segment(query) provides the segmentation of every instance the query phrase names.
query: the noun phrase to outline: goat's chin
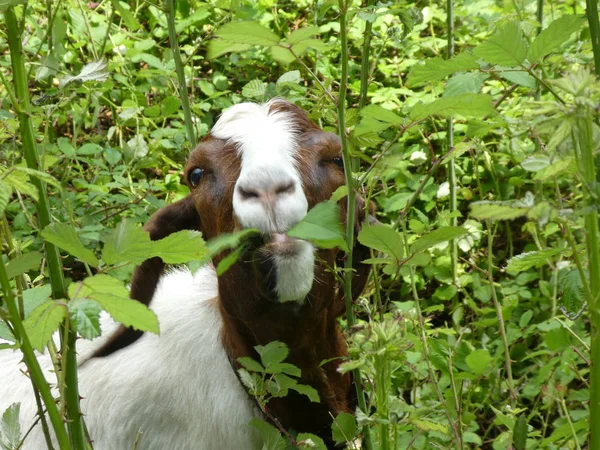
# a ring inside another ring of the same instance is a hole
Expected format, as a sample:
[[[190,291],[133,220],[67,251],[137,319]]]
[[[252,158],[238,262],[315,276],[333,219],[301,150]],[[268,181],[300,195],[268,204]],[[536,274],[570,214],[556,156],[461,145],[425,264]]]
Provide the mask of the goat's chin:
[[[312,288],[314,277],[314,269],[315,259],[313,246],[309,242],[291,238],[283,234],[274,234],[265,244],[261,252],[266,257],[271,261],[275,270],[275,290],[278,300],[283,303],[290,302],[302,302],[308,294]]]

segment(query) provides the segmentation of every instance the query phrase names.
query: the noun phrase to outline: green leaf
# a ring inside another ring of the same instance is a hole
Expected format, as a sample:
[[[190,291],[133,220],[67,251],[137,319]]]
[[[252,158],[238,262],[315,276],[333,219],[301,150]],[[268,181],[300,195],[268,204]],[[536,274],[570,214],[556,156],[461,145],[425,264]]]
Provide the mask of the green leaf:
[[[368,117],[376,120],[382,122],[395,125],[401,125],[403,122],[403,118],[393,112],[378,105],[372,104],[365,107],[360,110],[360,114],[363,118]]]
[[[520,254],[515,256],[509,260],[505,270],[511,275],[515,275],[521,272],[528,270],[533,267],[539,268],[547,264],[553,257],[562,253],[563,249],[557,248],[553,249],[549,249],[540,251],[533,251]]]
[[[93,339],[99,336],[101,332],[99,319],[101,308],[99,304],[93,300],[82,298],[78,298],[73,301],[69,302],[68,306],[71,320],[79,334],[85,339]]]
[[[0,11],[4,11],[10,7],[22,4],[26,4],[27,0],[0,0]]]
[[[264,346],[257,345],[255,349],[258,353],[260,355],[262,364],[266,367],[270,365],[283,362],[289,353],[289,349],[285,343],[278,341],[274,341]]]
[[[240,357],[239,359],[238,357],[238,362],[246,369],[250,371],[255,372],[264,373],[265,371],[264,367],[259,363],[253,359],[249,357]]]
[[[33,169],[26,167],[17,166],[13,166],[12,169],[18,172],[22,172],[30,177],[35,177],[42,181],[55,187],[60,190],[62,187],[58,180],[51,175],[45,172]]]
[[[265,372],[273,374],[284,373],[296,377],[301,377],[301,370],[297,367],[292,364],[286,363],[275,363],[270,365],[266,368]]]
[[[446,84],[444,91],[443,97],[453,97],[468,93],[476,94],[480,92],[484,81],[489,78],[489,74],[475,73],[459,73],[451,78]]]
[[[531,89],[535,89],[537,85],[537,81],[530,75],[524,71],[499,71],[498,74],[503,78],[514,84],[530,88]]]
[[[527,437],[528,431],[526,413],[521,413],[513,428],[513,445],[516,450],[525,450],[526,446]]]
[[[575,170],[575,158],[570,157],[563,159],[559,160],[540,170],[534,175],[533,179],[543,181],[554,177],[560,173],[567,170]]]
[[[416,253],[426,249],[428,249],[442,242],[453,240],[463,236],[468,233],[468,230],[463,227],[457,226],[447,226],[445,227],[441,227],[417,239],[411,246],[411,253]]]
[[[23,292],[24,314],[26,319],[30,315],[33,310],[50,298],[52,293],[51,284],[41,286],[24,290]]]
[[[30,252],[23,255],[18,256],[12,260],[10,260],[6,266],[7,277],[10,279],[36,268],[39,268],[43,255],[39,252]]]
[[[262,450],[285,450],[287,445],[286,440],[282,437],[277,429],[269,424],[261,420],[257,419],[250,419],[249,425],[257,430],[262,438],[263,444]]]
[[[261,98],[261,99],[265,96],[266,92],[267,84],[259,80],[252,80],[243,87],[242,91],[242,95],[247,98]]]
[[[166,96],[161,102],[161,116],[165,117],[173,115],[177,113],[181,110],[181,101],[177,97],[171,96]]]
[[[410,422],[417,427],[420,431],[434,431],[439,432],[445,435],[448,435],[448,427],[440,423],[427,420],[414,418],[410,418]]]
[[[428,60],[422,65],[413,66],[408,76],[407,85],[413,87],[421,84],[433,82],[441,80],[450,75],[457,72],[479,69],[479,65],[477,62],[477,58],[470,54],[466,53],[462,53],[449,60],[444,59],[440,57],[436,57]]]
[[[318,27],[304,27],[306,28],[301,28],[294,31],[289,34],[286,39],[287,43],[291,45],[296,44],[300,42],[311,38],[314,36],[319,35],[320,32]]]
[[[11,189],[4,182],[0,181],[0,215],[4,214],[5,209],[9,202],[11,194]]]
[[[20,415],[20,403],[13,403],[4,411],[2,417],[0,437],[4,437],[0,442],[2,444],[8,445],[7,449],[16,449],[20,448],[21,438]]]
[[[485,94],[462,94],[451,97],[444,97],[427,104],[419,103],[413,106],[410,115],[413,120],[420,120],[432,116],[437,116],[447,118],[454,116],[481,118],[485,116],[495,115],[496,111],[493,105],[492,96]]]
[[[358,430],[356,420],[354,416],[350,414],[346,413],[341,413],[335,417],[331,427],[332,429],[332,435],[335,442],[340,444],[349,442],[353,440],[358,434]]]
[[[224,233],[206,242],[206,246],[210,253],[210,256],[213,257],[226,250],[237,247],[244,241],[260,233],[259,229],[250,228],[232,233]]]
[[[479,219],[500,220],[509,220],[524,216],[528,213],[529,208],[519,207],[508,205],[501,202],[479,201],[481,202],[474,202],[470,204],[471,212],[471,216]]]
[[[59,326],[67,315],[67,306],[62,301],[48,300],[33,310],[23,323],[27,334],[33,348],[41,352]]]
[[[470,353],[466,358],[466,362],[472,372],[476,375],[480,375],[490,368],[490,364],[492,360],[492,358],[487,350],[483,349],[477,349]]]
[[[301,75],[299,70],[292,70],[294,71],[289,71],[280,76],[277,81],[276,84],[288,83],[292,83],[296,84],[301,82],[302,80]]]
[[[357,240],[359,242],[367,247],[386,253],[397,260],[401,260],[404,256],[404,241],[400,233],[397,232],[387,225],[379,224],[381,225],[367,226],[363,226],[358,235]]]
[[[536,37],[531,46],[527,55],[529,61],[532,65],[546,55],[563,45],[568,40],[572,33],[578,31],[585,22],[585,15],[564,15],[554,21]]]
[[[475,56],[483,59],[491,64],[509,67],[519,66],[525,60],[527,53],[527,43],[524,38],[518,22],[508,22],[500,28],[486,41],[475,48],[473,52]]]
[[[525,170],[531,172],[537,172],[545,168],[550,165],[550,160],[548,156],[544,155],[531,155],[521,162],[521,167]]]
[[[242,244],[242,245],[221,259],[216,269],[217,276],[220,276],[226,272],[240,257],[247,248],[247,244]]]
[[[118,0],[112,0],[111,2],[114,8],[119,14],[122,18],[129,29],[132,31],[139,29],[141,25],[139,24],[134,15],[126,6],[126,3]]]
[[[207,59],[214,59],[225,54],[229,52],[239,52],[247,50],[252,47],[249,44],[239,43],[224,40],[220,39],[214,39],[209,42],[207,53]],[[279,47],[272,47],[275,49]],[[290,53],[287,50],[286,53]],[[292,60],[294,59],[292,55]]]
[[[343,226],[340,222],[340,213],[337,203],[326,201],[318,204],[309,211],[306,216],[291,229],[287,233],[288,236],[307,240],[322,248],[333,248],[338,247],[346,251],[348,250],[345,238],[345,231]]]
[[[80,260],[94,267],[98,267],[98,261],[94,253],[90,250],[85,248],[78,236],[74,227],[68,224],[56,223],[52,223],[45,228],[41,234],[45,240],[59,247]]]
[[[215,32],[215,36],[227,41],[241,44],[269,46],[277,45],[281,39],[275,33],[256,22],[231,22],[221,27]]]
[[[290,389],[295,391],[308,397],[310,401],[316,403],[320,402],[320,398],[317,390],[310,386],[301,384],[296,384],[290,387]]]
[[[321,450],[327,450],[327,447],[324,442],[321,438],[313,434],[309,433],[299,433],[296,439],[298,443],[299,448],[305,448]]]
[[[119,322],[126,326],[130,326],[141,331],[149,331],[158,334],[159,330],[158,320],[155,314],[143,304],[128,297],[128,293],[122,282],[107,275],[101,274],[85,279],[82,283],[72,283],[69,287],[68,292],[72,300],[83,298],[91,299],[99,303],[101,307],[109,313],[115,321]]]
[[[156,241],[151,241],[151,250],[152,256],[160,257],[165,264],[180,264],[195,260],[205,260],[209,256],[209,252],[207,248],[200,232],[191,230],[182,230],[171,234],[164,238]]]
[[[110,234],[105,243],[102,253],[102,258],[106,264],[112,264],[129,261],[135,264],[140,264],[152,255],[152,245],[149,234],[141,228],[124,219]]]

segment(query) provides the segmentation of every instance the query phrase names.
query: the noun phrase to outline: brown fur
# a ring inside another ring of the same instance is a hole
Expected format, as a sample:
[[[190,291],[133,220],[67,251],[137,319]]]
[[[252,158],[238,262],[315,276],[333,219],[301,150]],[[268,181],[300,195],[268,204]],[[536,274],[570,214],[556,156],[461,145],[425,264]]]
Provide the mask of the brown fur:
[[[304,396],[293,393],[284,398],[272,400],[267,406],[268,412],[286,428],[320,435],[331,446],[330,428],[333,415],[351,411],[353,394],[350,376],[337,371],[342,358],[347,355],[346,345],[337,325],[337,319],[345,310],[343,292],[332,274],[326,270],[324,265],[317,262],[313,287],[302,306],[278,303],[272,292],[258,280],[256,259],[261,256],[258,250],[248,252],[219,279],[219,305],[224,324],[222,334],[223,344],[233,362],[244,355],[259,359],[253,346],[264,345],[275,340],[285,342],[291,351],[287,361],[302,369],[301,383],[313,386],[319,392],[321,403],[312,403]],[[208,135],[191,154],[186,165],[184,176],[187,184],[190,171],[197,167],[204,169],[204,174],[197,187],[190,186],[190,196],[158,211],[145,226],[154,240],[181,229],[199,229],[208,240],[222,233],[231,232],[238,228],[232,207],[233,190],[241,169],[236,150],[231,144]],[[292,104],[279,102],[273,108],[291,113],[299,130],[297,159],[304,190],[310,208],[328,199],[337,188],[345,183],[344,171],[331,160],[342,155],[338,136],[324,132],[308,119],[304,111]],[[137,267],[132,282],[131,297],[148,305],[164,266],[160,259],[154,258]],[[365,286],[369,267],[359,262],[368,256],[368,250],[359,245],[355,248],[353,293],[356,298]],[[97,356],[109,354],[136,340],[138,336],[130,330],[122,329],[111,342],[100,351]],[[317,255],[330,266],[343,258],[343,253],[332,250],[320,250]],[[360,197],[357,201],[357,229],[364,219],[364,202]],[[345,220],[345,199],[340,202],[342,216]],[[321,366],[321,361],[338,358]],[[221,259],[222,255],[216,258],[215,264]]]

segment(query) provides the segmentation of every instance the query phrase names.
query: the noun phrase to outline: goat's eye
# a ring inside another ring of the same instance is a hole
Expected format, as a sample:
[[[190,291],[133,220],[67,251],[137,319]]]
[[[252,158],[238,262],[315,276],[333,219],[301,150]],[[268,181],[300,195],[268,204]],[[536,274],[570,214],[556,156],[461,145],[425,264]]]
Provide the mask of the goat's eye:
[[[336,164],[338,167],[342,168],[344,167],[343,158],[339,156],[338,157],[334,157],[332,160],[332,162]]]
[[[204,172],[205,171],[201,168],[197,167],[190,171],[188,178],[190,183],[193,187],[197,186]]]

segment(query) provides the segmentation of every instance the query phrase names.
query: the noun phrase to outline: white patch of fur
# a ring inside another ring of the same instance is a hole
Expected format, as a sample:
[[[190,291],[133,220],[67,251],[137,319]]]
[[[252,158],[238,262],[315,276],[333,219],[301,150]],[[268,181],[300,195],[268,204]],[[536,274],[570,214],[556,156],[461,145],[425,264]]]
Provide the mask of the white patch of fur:
[[[310,291],[312,287],[314,276],[314,250],[312,245],[308,242],[299,242],[300,249],[294,257],[279,255],[274,256],[277,273],[277,281],[276,288],[279,300],[282,302],[288,302],[293,301],[302,302]]]
[[[215,297],[217,293],[217,279],[213,267],[200,269],[194,277],[187,271],[175,271],[162,278],[151,305],[158,316],[161,328],[161,336],[147,333],[134,344],[108,357],[90,359],[79,369],[80,393],[84,398],[81,404],[87,425],[96,450],[120,450],[131,449],[139,435],[139,450],[215,450],[261,449],[260,441],[248,423],[258,413],[237,378],[228,360],[220,339],[222,321]],[[29,379],[20,372],[22,368],[20,352],[0,351],[0,413],[14,402],[21,402],[21,429],[26,431],[33,422],[36,409]],[[46,448],[39,423],[25,442],[23,450],[38,450]],[[78,352],[84,359],[99,347],[100,338],[93,341],[78,341]],[[39,355],[39,360],[49,381],[55,382],[48,355]],[[107,317],[103,317],[103,330],[116,328],[114,322]]]
[[[244,103],[235,105],[224,112],[211,131],[212,135],[218,138],[228,140],[237,144],[241,160],[241,171],[234,190],[233,201],[233,209],[242,227],[260,229],[264,234],[285,233],[307,214],[308,203],[303,191],[301,178],[296,166],[295,154],[297,150],[296,133],[293,117],[285,112],[269,113],[269,108],[281,100],[276,99],[264,104]],[[274,257],[277,274],[276,290],[281,301],[303,301],[312,286],[314,275],[314,256],[312,246],[307,243],[295,257]],[[294,186],[293,192],[279,194],[274,202],[267,204],[258,198],[245,198],[238,192],[238,187],[254,192],[268,192],[279,186],[286,186],[290,184]]]

